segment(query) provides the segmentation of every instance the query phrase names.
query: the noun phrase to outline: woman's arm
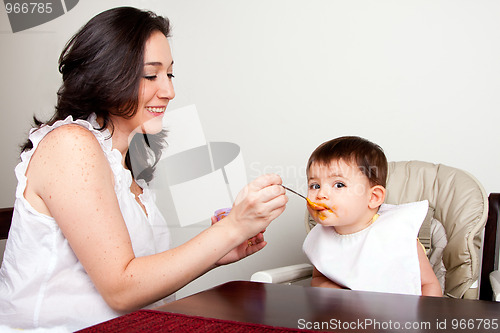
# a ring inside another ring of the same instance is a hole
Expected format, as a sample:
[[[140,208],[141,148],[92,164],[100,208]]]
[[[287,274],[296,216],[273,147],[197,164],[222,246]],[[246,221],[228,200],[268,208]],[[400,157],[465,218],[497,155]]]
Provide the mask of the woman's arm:
[[[421,278],[421,291],[423,296],[433,296],[442,297],[442,292],[440,284],[433,270],[421,244],[417,241],[417,247]]]
[[[311,283],[311,287],[316,287],[333,288],[338,289],[345,289],[342,287],[330,280],[321,273],[314,267],[313,272]]]
[[[238,245],[265,229],[269,223],[283,212],[287,199],[280,185],[281,179],[277,176],[265,175],[251,183],[240,193],[230,214],[224,219],[201,233],[183,245],[155,255],[135,258],[131,242],[114,190],[114,177],[106,157],[92,133],[77,125],[67,125],[54,130],[42,140],[31,161],[27,174],[29,181],[25,196],[41,212],[46,211],[55,219],[73,250],[108,305],[117,311],[129,311],[145,306],[174,292],[215,266],[216,262]]]

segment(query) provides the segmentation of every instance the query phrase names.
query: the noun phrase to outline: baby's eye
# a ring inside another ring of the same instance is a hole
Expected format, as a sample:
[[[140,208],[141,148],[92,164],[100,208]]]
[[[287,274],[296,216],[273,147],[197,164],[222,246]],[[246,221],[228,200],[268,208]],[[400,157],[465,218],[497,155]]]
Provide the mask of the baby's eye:
[[[172,74],[174,73],[167,73],[168,78],[171,79],[176,77]]]
[[[153,81],[157,78],[157,75],[145,75],[144,78],[148,80]]]
[[[336,182],[333,186],[335,188],[342,188],[346,186],[344,183],[340,182]]]
[[[316,190],[320,188],[320,185],[315,183],[309,185],[309,189],[314,190]]]

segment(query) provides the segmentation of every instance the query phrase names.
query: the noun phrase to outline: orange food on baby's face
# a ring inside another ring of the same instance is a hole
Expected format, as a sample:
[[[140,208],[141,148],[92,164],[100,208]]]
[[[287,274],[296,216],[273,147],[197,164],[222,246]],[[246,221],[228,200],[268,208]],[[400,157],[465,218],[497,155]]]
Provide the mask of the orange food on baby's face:
[[[332,210],[329,207],[322,203],[317,203],[313,202],[308,198],[307,197],[307,202],[310,207],[316,210],[323,210],[327,209],[328,210]]]
[[[323,203],[317,203],[312,201],[308,198],[306,198],[307,202],[308,205],[318,213],[318,217],[322,220],[326,219],[326,215],[322,212],[327,211],[328,211],[338,216],[335,211],[335,207],[330,207]]]

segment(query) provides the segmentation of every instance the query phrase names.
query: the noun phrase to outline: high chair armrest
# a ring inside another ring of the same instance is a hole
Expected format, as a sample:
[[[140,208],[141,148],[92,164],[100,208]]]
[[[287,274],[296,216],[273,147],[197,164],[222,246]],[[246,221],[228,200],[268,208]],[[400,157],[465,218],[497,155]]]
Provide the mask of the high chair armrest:
[[[498,270],[491,272],[489,276],[490,281],[493,292],[493,300],[500,302],[500,271]]]
[[[251,281],[255,282],[278,283],[289,283],[300,280],[308,278],[312,276],[313,268],[312,264],[298,264],[296,265],[287,266],[256,272],[251,277]]]

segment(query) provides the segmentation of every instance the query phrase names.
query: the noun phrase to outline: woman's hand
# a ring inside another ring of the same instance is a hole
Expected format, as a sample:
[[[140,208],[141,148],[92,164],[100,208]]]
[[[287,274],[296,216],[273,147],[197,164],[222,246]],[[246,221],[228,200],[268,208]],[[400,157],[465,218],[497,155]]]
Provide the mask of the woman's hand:
[[[257,178],[240,191],[228,216],[218,223],[225,224],[227,227],[236,228],[243,237],[243,241],[249,239],[259,234],[261,231],[266,229],[270,222],[277,218],[284,210],[288,201],[285,190],[281,185],[282,181],[278,175],[272,174],[267,174]]]
[[[238,233],[242,235],[246,235],[242,243],[234,248],[215,264],[222,265],[232,263],[261,250],[268,243],[264,241],[264,233],[267,226],[277,217],[282,213],[288,200],[285,194],[285,190],[280,186],[281,182],[281,178],[276,175],[266,175],[259,177],[249,184],[238,194],[233,207],[227,217],[217,223],[224,224],[228,228],[236,228]],[[216,223],[216,218],[212,216],[212,225]]]
[[[232,263],[240,260],[250,255],[259,251],[266,246],[267,242],[264,241],[264,234],[265,230],[251,238],[245,241],[236,247],[228,253],[215,264],[218,265],[224,265]],[[216,216],[212,216],[211,221],[212,225],[218,222]]]

